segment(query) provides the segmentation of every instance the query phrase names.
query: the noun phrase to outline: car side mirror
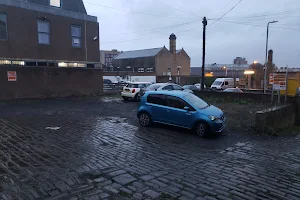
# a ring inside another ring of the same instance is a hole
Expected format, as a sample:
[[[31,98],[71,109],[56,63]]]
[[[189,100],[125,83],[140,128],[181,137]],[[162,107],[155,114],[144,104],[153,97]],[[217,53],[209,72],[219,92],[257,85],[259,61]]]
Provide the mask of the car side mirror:
[[[186,107],[185,105],[184,110],[189,111],[190,111],[190,109],[187,105]]]

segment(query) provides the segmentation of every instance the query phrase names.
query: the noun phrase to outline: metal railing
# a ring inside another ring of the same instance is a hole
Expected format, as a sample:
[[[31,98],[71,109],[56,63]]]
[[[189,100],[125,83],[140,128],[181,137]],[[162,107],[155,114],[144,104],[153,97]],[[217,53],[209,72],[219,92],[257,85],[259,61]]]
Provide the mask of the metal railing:
[[[115,83],[105,84],[104,82],[103,87],[103,91],[106,92],[121,92],[123,88],[125,85],[126,84],[120,83]]]

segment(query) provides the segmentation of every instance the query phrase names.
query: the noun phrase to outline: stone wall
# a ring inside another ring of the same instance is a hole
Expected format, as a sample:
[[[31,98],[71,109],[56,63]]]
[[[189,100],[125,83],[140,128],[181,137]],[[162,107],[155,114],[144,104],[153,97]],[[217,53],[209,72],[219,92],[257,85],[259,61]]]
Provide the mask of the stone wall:
[[[197,95],[200,97],[205,97],[214,98],[223,99],[227,101],[235,101],[235,102],[240,100],[247,101],[256,101],[260,103],[270,103],[271,99],[271,98],[270,94],[252,93],[249,92],[239,93],[224,92],[218,91],[213,91],[207,90],[209,91],[197,91],[196,94]]]
[[[296,108],[295,104],[289,104],[291,105],[287,105],[277,106],[266,110],[260,111],[258,111],[255,116],[255,127],[258,132],[267,132],[273,130],[281,130],[292,126],[295,125],[296,112]]]
[[[96,95],[101,94],[103,90],[103,74],[101,69],[77,68],[64,68],[30,67],[4,66],[0,66],[0,100],[2,100],[32,98],[45,98],[64,97],[73,96]],[[7,72],[9,71],[15,71],[17,75],[17,81],[8,81]]]

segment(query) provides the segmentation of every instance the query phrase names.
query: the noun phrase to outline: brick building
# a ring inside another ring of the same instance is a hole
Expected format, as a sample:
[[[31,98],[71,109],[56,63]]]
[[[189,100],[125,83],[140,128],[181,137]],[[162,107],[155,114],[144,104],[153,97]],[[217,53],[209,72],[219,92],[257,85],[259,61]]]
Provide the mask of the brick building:
[[[89,67],[94,67],[95,64],[99,63],[99,25],[96,17],[88,16],[82,0],[0,0],[0,64],[4,65],[15,64],[29,66]]]
[[[238,65],[244,65],[249,63],[247,61],[246,58],[238,57],[236,57],[233,62],[233,64]]]
[[[183,48],[179,50],[176,49],[176,36],[172,33],[169,38],[170,42],[170,46],[169,51],[165,46],[163,47],[148,49],[128,51],[121,53],[113,59],[113,71],[123,71],[143,73],[155,73],[156,76],[175,76],[179,75],[184,76],[190,75],[190,58],[186,52]]]
[[[113,60],[116,56],[120,54],[122,52],[115,50],[117,49],[114,49],[110,51],[108,50],[101,50],[100,53],[100,60],[101,64],[105,65],[103,67],[104,70],[109,71],[113,70],[112,66]]]

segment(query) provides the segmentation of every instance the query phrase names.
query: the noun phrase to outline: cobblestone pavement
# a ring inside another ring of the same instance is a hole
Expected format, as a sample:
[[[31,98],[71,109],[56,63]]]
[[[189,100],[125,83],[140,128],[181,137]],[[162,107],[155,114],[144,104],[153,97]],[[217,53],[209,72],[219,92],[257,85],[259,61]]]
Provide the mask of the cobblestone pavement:
[[[106,99],[66,100],[28,101],[21,103],[0,104],[0,155],[1,159],[0,168],[1,183],[0,188],[1,199],[98,199],[205,199],[209,200],[220,199],[300,199],[300,136],[278,137],[267,137],[245,136],[241,133],[228,133],[216,138],[202,139],[185,130],[161,126],[142,128],[137,123],[136,115],[137,103],[104,98]],[[60,127],[53,130],[49,127]]]

